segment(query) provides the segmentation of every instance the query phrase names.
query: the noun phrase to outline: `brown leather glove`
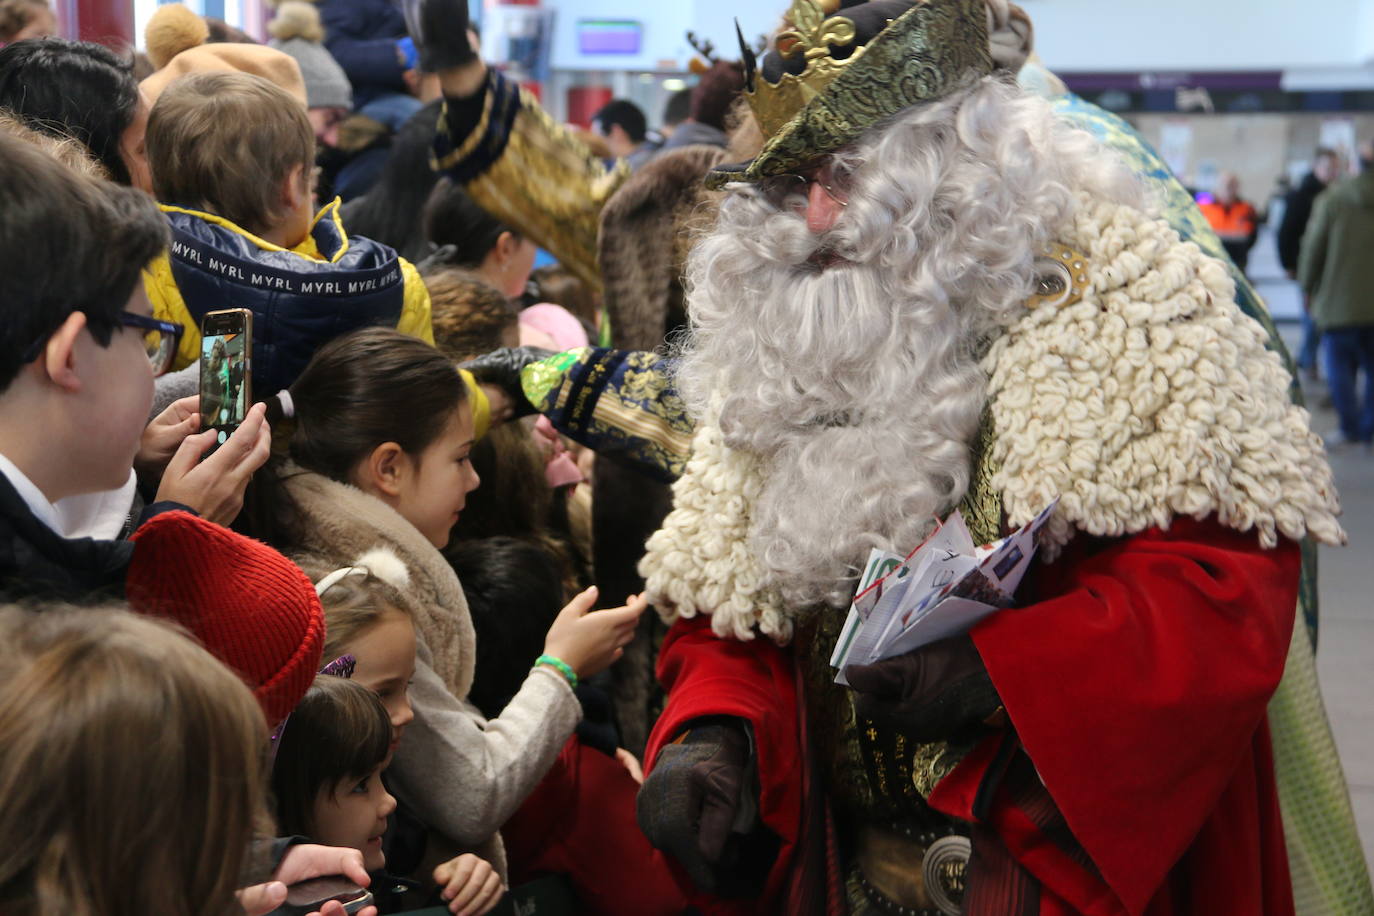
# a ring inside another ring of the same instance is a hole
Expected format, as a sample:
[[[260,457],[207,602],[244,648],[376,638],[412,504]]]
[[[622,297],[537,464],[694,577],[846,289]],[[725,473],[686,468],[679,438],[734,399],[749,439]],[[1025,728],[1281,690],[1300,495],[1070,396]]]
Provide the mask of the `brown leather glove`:
[[[997,724],[1001,701],[971,638],[964,635],[940,641],[905,654],[869,665],[850,665],[845,668],[845,676],[856,695],[854,701],[856,713],[919,741],[943,740],[971,728]]]
[[[660,752],[637,797],[637,816],[641,828],[654,846],[676,859],[699,889],[722,896],[746,896],[757,893],[779,846],[775,836],[758,821],[755,761],[748,726],[743,720],[724,717],[700,721]]]

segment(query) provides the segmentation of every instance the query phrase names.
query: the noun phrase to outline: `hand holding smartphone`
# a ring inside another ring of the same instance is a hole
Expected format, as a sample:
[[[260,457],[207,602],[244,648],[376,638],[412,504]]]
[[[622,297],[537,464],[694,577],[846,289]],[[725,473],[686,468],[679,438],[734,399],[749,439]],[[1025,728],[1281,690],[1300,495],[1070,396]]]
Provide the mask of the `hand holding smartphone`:
[[[253,402],[251,386],[252,311],[245,309],[230,309],[207,313],[202,322],[202,338],[200,364],[200,408],[202,431],[213,429],[217,432],[216,442],[207,455],[225,443],[244,420]]]
[[[343,876],[331,876],[303,881],[289,886],[286,900],[281,909],[292,916],[305,916],[310,913],[319,912],[326,903],[336,901],[342,904],[345,913],[354,914],[373,904],[373,898],[370,892]]]

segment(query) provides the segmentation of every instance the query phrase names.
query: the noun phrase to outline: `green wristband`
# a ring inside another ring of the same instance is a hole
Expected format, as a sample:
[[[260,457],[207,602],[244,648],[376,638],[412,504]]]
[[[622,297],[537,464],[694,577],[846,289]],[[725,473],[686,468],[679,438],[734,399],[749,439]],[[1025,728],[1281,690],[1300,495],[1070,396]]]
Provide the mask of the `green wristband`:
[[[540,655],[535,662],[535,667],[546,665],[555,669],[564,677],[572,688],[576,688],[579,681],[578,675],[569,664],[559,658],[549,655]]]

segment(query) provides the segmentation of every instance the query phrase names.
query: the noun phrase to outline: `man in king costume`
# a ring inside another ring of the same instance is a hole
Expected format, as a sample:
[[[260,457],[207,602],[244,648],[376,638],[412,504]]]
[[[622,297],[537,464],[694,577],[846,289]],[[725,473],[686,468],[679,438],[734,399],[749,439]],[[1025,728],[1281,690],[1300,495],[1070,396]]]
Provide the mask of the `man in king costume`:
[[[1292,626],[1300,541],[1340,542],[1329,471],[1302,409],[1293,406],[1272,326],[1156,155],[1121,121],[1073,97],[1034,63],[1020,74],[1049,104],[1013,88],[1029,47],[1029,22],[1004,0],[974,2],[886,0],[863,4],[795,5],[777,45],[750,74],[750,103],[770,143],[755,161],[712,176],[729,189],[717,228],[693,252],[689,274],[694,335],[680,367],[646,355],[592,349],[527,368],[524,393],[569,436],[678,478],[675,508],[642,569],[672,626],[659,669],[671,697],[652,740],[640,816],[648,833],[677,859],[710,913],[1290,913],[1325,914],[1374,912],[1342,777],[1319,702],[1309,640]],[[862,560],[873,545],[904,553],[956,506],[987,541],[1022,522],[1060,496],[1043,569],[1019,591],[1019,605],[959,638],[850,675],[858,694],[835,686],[827,662]],[[466,42],[450,43],[440,163],[494,205],[557,190],[598,209],[609,176],[572,166],[590,159],[497,77],[467,63]],[[582,247],[557,242],[583,224],[570,208],[513,208],[573,264]],[[433,2],[437,35],[462,35],[466,6]],[[1269,727],[1276,733],[1288,859],[1275,794]]]
[[[1342,543],[1331,473],[1304,411],[1289,401],[1290,376],[1259,325],[1240,311],[1228,266],[1181,239],[1127,165],[993,65],[983,0],[879,0],[837,8],[796,0],[773,50],[749,66],[749,98],[768,142],[753,162],[716,170],[708,180],[731,191],[687,263],[691,333],[675,383],[696,425],[691,457],[641,567],[658,607],[673,622],[658,663],[669,701],[651,736],[640,823],[699,889],[707,912],[994,914],[1294,913],[1265,709],[1282,676],[1294,625],[1302,539]],[[1024,523],[1058,497],[1039,565],[1009,608],[958,637],[847,674],[854,691],[835,685],[828,660],[869,549],[907,553],[956,507],[984,543]]]

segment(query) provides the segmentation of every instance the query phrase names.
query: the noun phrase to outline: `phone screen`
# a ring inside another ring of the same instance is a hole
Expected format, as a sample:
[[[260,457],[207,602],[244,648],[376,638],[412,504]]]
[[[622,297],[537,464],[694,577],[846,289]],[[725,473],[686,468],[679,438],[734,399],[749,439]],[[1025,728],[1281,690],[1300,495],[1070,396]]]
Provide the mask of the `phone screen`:
[[[200,409],[203,428],[218,430],[216,444],[223,444],[244,420],[250,405],[248,343],[250,338],[245,329],[235,332],[205,334],[202,338],[200,369]]]

